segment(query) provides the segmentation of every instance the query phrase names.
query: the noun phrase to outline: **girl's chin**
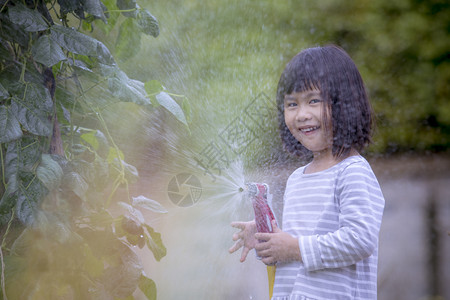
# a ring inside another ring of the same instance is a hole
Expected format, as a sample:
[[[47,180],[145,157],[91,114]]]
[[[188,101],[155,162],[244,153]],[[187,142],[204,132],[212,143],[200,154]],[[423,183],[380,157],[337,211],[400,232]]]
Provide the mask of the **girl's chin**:
[[[318,155],[322,155],[331,154],[332,152],[332,151],[331,147],[313,147],[309,148],[305,146],[307,149],[311,151],[314,155],[314,156]]]

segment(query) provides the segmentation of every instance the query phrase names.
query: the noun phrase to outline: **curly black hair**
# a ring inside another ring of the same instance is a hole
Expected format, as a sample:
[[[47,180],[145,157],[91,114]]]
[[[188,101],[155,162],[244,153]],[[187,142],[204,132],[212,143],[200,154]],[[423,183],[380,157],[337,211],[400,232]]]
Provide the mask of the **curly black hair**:
[[[340,47],[333,45],[311,48],[304,50],[297,54],[286,66],[279,80],[277,91],[278,121],[280,133],[284,149],[293,154],[304,158],[311,157],[311,152],[300,144],[293,136],[285,124],[284,113],[284,95],[315,89],[319,90],[327,108],[323,113],[324,122],[327,122],[328,110],[331,110],[331,118],[333,142],[332,152],[335,157],[346,157],[350,152],[352,148],[360,152],[371,142],[371,135],[373,124],[372,117],[373,113],[362,78],[355,64],[348,54]]]

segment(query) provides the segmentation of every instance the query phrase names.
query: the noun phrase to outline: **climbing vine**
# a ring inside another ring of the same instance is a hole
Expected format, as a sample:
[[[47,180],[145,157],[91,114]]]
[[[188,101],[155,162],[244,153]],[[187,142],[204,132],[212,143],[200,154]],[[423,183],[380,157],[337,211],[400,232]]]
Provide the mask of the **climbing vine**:
[[[144,271],[142,263],[134,249],[147,247],[158,262],[167,252],[160,234],[145,222],[142,211],[149,210],[158,213],[168,212],[159,203],[143,196],[132,196],[128,191],[129,185],[139,177],[137,168],[127,163],[120,146],[116,144],[105,120],[104,109],[113,103],[131,102],[150,110],[157,106],[162,106],[187,127],[189,119],[189,104],[186,98],[171,94],[156,80],[143,82],[129,78],[116,63],[115,57],[124,60],[138,52],[141,36],[157,37],[159,33],[158,20],[146,9],[140,7],[134,0],[22,0],[0,0],[0,232],[1,288],[0,299],[134,299],[133,294],[142,293],[149,299],[156,299],[156,285]],[[89,34],[98,29],[109,32],[115,27],[119,28],[114,50]],[[116,193],[120,187],[126,191],[123,199],[117,200]]]

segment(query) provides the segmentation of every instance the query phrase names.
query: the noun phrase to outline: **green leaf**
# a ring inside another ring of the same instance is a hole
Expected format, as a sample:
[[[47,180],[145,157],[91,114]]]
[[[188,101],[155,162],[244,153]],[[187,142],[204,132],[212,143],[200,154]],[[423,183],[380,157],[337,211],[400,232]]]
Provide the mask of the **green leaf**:
[[[103,190],[108,184],[109,174],[110,176],[108,162],[100,156],[96,156],[95,160],[94,161],[91,165],[92,166],[91,170],[93,170],[91,172],[94,176],[95,183],[95,188],[99,191]],[[102,148],[100,144],[100,149]]]
[[[118,266],[108,268],[103,279],[106,289],[113,297],[124,298],[129,296],[136,290],[143,268],[141,261],[135,252],[122,243],[118,249],[120,256],[120,261]]]
[[[156,99],[160,105],[161,104],[164,107],[170,112],[181,122],[186,125],[187,125],[186,117],[185,116],[182,109],[178,104],[170,95],[165,92],[162,92],[156,95]]]
[[[147,94],[152,95],[154,94],[155,95],[165,90],[161,83],[159,81],[155,80],[150,80],[152,81],[145,82],[144,87]]]
[[[70,63],[74,68],[90,74],[94,73],[93,72],[83,61],[75,59],[76,60],[73,60],[69,59]]]
[[[124,155],[122,151],[120,149],[116,149],[116,148],[111,147],[110,146],[109,151],[107,158],[107,162],[111,164],[117,159],[122,160],[124,159]]]
[[[84,19],[83,19],[81,23],[81,27],[82,31],[87,32],[91,32],[93,31],[93,27],[91,21],[87,21],[89,20],[86,18]],[[93,18],[91,15],[90,18]]]
[[[0,206],[2,213],[9,213],[12,207],[16,205],[16,210],[21,220],[24,224],[28,224],[34,223],[34,213],[35,209],[39,204],[42,198],[48,192],[32,172],[38,164],[41,154],[41,148],[36,138],[23,137],[6,144],[6,152],[4,160],[4,172],[6,184],[6,190],[1,200]]]
[[[136,0],[117,0],[116,3],[117,7],[121,10],[129,10],[136,9],[135,11],[131,11],[123,12],[122,13],[125,17],[132,18],[136,18],[137,14],[137,5]]]
[[[13,208],[16,204],[16,200],[17,200],[16,196],[19,186],[18,178],[17,173],[10,174],[10,176],[6,176],[6,188],[0,200],[0,225],[6,224],[9,220],[13,210]],[[11,168],[8,170],[11,172]],[[7,165],[5,168],[6,169]]]
[[[113,64],[114,61],[109,51],[105,45],[99,41],[91,37],[77,31],[73,29],[58,25],[53,25],[51,28],[51,38],[59,45],[63,48],[73,53],[83,55],[94,57],[97,57],[101,63],[108,64]]]
[[[41,156],[42,150],[37,137],[27,137],[25,136],[20,139],[15,140],[7,144],[7,149],[5,157],[5,175],[7,179],[15,175],[19,176],[18,175],[20,171],[27,172],[33,172],[35,168],[39,163]]]
[[[24,47],[28,47],[30,38],[29,33],[24,30],[18,25],[15,24],[11,22],[9,18],[6,14],[0,13],[0,22],[2,29],[1,33],[3,41],[4,40],[6,40],[11,42],[15,44],[18,44]]]
[[[126,215],[138,223],[139,225],[145,222],[145,220],[140,210],[137,209],[127,203],[120,201],[119,200],[118,205],[119,205],[127,211],[127,213]]]
[[[141,274],[139,281],[139,288],[147,298],[149,300],[156,300],[157,298],[157,290],[155,282],[151,279],[147,277],[143,274]]]
[[[150,210],[154,212],[161,213],[167,213],[168,211],[158,202],[154,200],[149,199],[146,197],[142,195],[141,195],[137,197],[132,197],[132,205]]]
[[[96,136],[96,130],[94,130],[87,133],[81,135],[80,137],[89,144],[96,150],[98,150],[99,146],[99,144],[98,140]]]
[[[74,105],[76,100],[75,96],[71,92],[71,90],[64,89],[62,85],[57,85],[55,92],[55,98],[60,105],[59,108],[57,104],[58,120],[62,121],[65,119],[70,123],[72,113],[73,114],[84,114],[83,109],[78,105]],[[61,108],[64,107],[65,109]]]
[[[26,254],[27,250],[31,248],[33,239],[29,237],[33,236],[33,234],[32,229],[28,228],[25,228],[22,232],[14,241],[11,247],[11,253],[15,256],[21,256]]]
[[[45,136],[49,136],[52,132],[52,123],[49,117],[53,107],[53,103],[47,88],[41,84],[31,83],[27,83],[25,84],[16,82],[7,87],[13,95],[10,108],[12,113],[23,127],[26,130],[36,135]]]
[[[0,84],[0,99],[7,99],[9,97],[9,93],[6,89],[6,87],[5,89],[1,83]]]
[[[30,9],[26,7],[19,2],[15,2],[15,6],[9,8],[8,11],[9,17],[12,23],[16,24],[22,27],[25,31],[34,32],[42,31],[48,29],[48,25],[45,21],[42,16],[38,11]]]
[[[63,48],[67,50],[76,54],[91,56],[97,56],[97,43],[100,42],[91,37],[77,31],[73,29],[58,25],[53,25],[51,28],[51,38],[58,44]]]
[[[62,122],[66,122],[66,124],[70,124],[71,120],[71,116],[70,111],[65,108],[62,102],[58,102],[59,104],[57,112],[58,119],[62,124]]]
[[[10,189],[11,192],[15,192],[18,188],[18,173],[20,169],[21,164],[19,159],[20,155],[20,140],[19,140],[8,143],[6,147],[5,161],[3,162],[6,181],[7,185]],[[11,189],[12,186],[15,189]]]
[[[107,210],[103,209],[99,211],[94,213],[91,213],[89,217],[90,221],[90,225],[91,224],[96,227],[101,227],[103,228],[111,226],[115,221],[115,220],[112,216]]]
[[[140,81],[131,79],[121,70],[117,69],[112,77],[108,79],[108,85],[109,89],[114,96],[122,101],[127,102],[131,102],[135,103],[139,105],[146,105],[150,104],[150,102],[146,95],[144,84]]]
[[[139,178],[139,174],[137,168],[134,166],[125,162],[126,161],[122,161],[123,167],[124,165],[125,177],[129,182],[130,183],[136,182]]]
[[[103,0],[102,2],[104,6],[105,4],[106,10],[105,15],[107,19],[107,23],[98,21],[96,19],[94,22],[97,28],[100,28],[107,36],[110,32],[115,26],[120,15],[120,14],[121,13],[117,12],[118,8],[116,5],[116,1],[114,0]]]
[[[142,224],[147,230],[150,236],[145,235],[146,239],[146,242],[148,247],[152,252],[156,260],[159,261],[166,255],[167,251],[164,245],[163,244],[160,233],[155,232],[153,228],[146,224]]]
[[[50,212],[50,211],[43,210],[38,208],[34,215],[35,220],[34,224],[44,236],[60,243],[64,243],[73,237],[69,222],[68,220],[64,221],[59,218],[61,217],[57,215],[62,212],[55,213],[55,211]],[[58,204],[61,204],[60,199],[57,194],[56,196],[58,198]]]
[[[79,0],[59,0],[57,1],[60,7],[60,11],[62,15],[66,14],[73,11],[81,9],[81,4]]]
[[[52,159],[51,155],[47,154],[42,154],[42,158],[40,163],[36,170],[36,174],[39,179],[49,191],[56,189],[60,185],[63,175],[63,171],[59,164],[54,160]]]
[[[0,225],[4,225],[9,222],[10,219],[12,214],[13,209],[16,203],[15,192],[18,190],[10,184],[8,184],[0,200]]]
[[[53,113],[53,102],[49,91],[42,83],[42,78],[33,78],[38,82],[26,82],[28,83],[15,82],[11,84],[7,87],[13,96],[20,99],[22,103],[30,109],[37,110],[49,113]]]
[[[20,173],[20,183],[17,198],[16,210],[16,214],[19,220],[25,225],[32,226],[35,222],[35,218],[36,210],[38,209],[43,198],[48,192],[44,185],[37,179],[36,175],[29,173]]]
[[[111,54],[109,50],[103,43],[99,42],[97,44],[97,57],[101,63],[103,63],[109,65],[115,65],[115,63],[114,59]]]
[[[107,21],[103,10],[102,4],[100,0],[81,0],[82,5],[84,10],[88,13],[99,19],[103,20],[106,24]]]
[[[139,52],[141,43],[141,36],[139,28],[136,21],[132,18],[128,18],[120,25],[119,30],[119,34],[115,45],[116,55],[118,58],[124,61],[134,56]]]
[[[86,199],[85,195],[89,187],[89,186],[80,174],[76,172],[69,172],[66,174],[64,174],[63,179],[63,184],[65,188],[70,190],[74,192],[78,197],[84,200]]]
[[[156,95],[165,90],[161,83],[159,81],[155,80],[150,80],[152,81],[149,81],[144,84],[145,90],[147,93],[152,105],[155,107],[159,107],[160,105],[156,99]]]
[[[107,140],[103,133],[99,130],[91,130],[87,129],[90,131],[81,135],[80,134],[80,138],[86,142],[88,144],[92,146],[92,147],[100,157],[107,159],[108,154],[109,155],[114,155],[114,153],[109,154],[108,151],[111,151]],[[107,163],[106,160],[105,163]]]
[[[0,108],[0,143],[4,143],[20,138],[22,135],[22,131],[20,125],[15,116],[11,112],[9,107],[1,105]]]
[[[159,27],[157,19],[147,10],[145,9],[140,9],[138,10],[137,19],[137,23],[141,31],[145,34],[150,35],[156,38],[159,34]]]
[[[50,136],[52,132],[52,124],[48,117],[48,114],[40,110],[37,110],[32,107],[35,103],[30,103],[21,99],[14,97],[11,103],[11,111],[26,130],[36,135],[45,136]]]
[[[48,67],[52,66],[63,60],[66,60],[66,57],[60,46],[52,39],[51,39],[49,35],[42,35],[35,43],[32,48],[32,54],[34,59],[39,62]]]

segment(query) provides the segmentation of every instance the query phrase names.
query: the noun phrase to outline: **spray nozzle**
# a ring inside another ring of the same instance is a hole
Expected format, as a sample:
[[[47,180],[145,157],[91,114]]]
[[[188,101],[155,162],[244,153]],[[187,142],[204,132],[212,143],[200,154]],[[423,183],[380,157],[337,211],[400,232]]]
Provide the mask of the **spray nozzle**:
[[[239,192],[245,192],[246,196],[249,197],[254,197],[259,195],[264,196],[267,194],[268,190],[268,185],[264,183],[246,183],[244,187],[239,187]]]
[[[270,206],[271,200],[271,196],[269,192],[269,188],[268,184],[262,183],[246,183],[243,189],[245,195],[252,203],[255,215],[256,228],[258,232],[273,232],[272,222],[275,218]]]

